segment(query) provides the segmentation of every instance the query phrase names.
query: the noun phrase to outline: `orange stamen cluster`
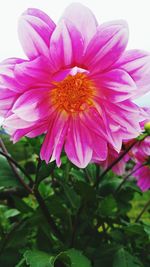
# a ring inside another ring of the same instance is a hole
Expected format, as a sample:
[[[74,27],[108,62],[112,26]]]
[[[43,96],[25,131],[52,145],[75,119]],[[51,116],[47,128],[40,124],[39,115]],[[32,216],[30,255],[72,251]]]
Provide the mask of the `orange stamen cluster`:
[[[59,82],[53,82],[53,83],[55,87],[52,89],[51,94],[51,100],[52,104],[57,106],[57,108],[64,110],[68,113],[74,113],[82,111],[88,108],[93,105],[93,99],[95,92],[95,88],[93,83],[88,77],[85,73],[77,73],[76,75],[72,76],[73,75],[68,75],[65,79]]]

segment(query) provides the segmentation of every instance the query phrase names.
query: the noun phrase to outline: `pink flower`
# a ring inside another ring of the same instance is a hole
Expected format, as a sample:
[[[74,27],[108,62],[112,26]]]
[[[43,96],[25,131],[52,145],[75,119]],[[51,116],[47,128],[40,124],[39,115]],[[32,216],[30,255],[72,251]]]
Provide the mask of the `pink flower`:
[[[99,26],[94,16],[90,10],[80,4],[72,4],[66,9],[57,26],[46,14],[39,10],[35,9],[29,9],[21,16],[19,24],[19,37],[24,50],[28,58],[26,60],[14,58],[8,59],[1,63],[0,74],[0,115],[5,117],[3,125],[11,135],[14,143],[24,136],[32,138],[45,133],[45,138],[41,150],[41,159],[47,162],[56,160],[58,167],[61,164],[60,157],[63,147],[69,159],[76,165],[83,168],[91,161],[105,161],[108,155],[108,144],[119,154],[122,144],[122,140],[134,138],[141,132],[140,121],[143,119],[139,116],[140,108],[131,100],[149,90],[150,78],[150,55],[145,52],[137,50],[125,51],[128,39],[128,29],[127,24],[123,21],[117,21],[103,24]]]
[[[104,170],[108,168],[116,159],[118,159],[123,151],[122,149],[120,153],[116,152],[113,148],[109,146],[108,149],[108,155],[105,161],[100,162],[101,166],[105,169]],[[125,171],[126,163],[129,161],[130,157],[127,153],[119,162],[112,167],[112,171],[118,175],[122,175]]]
[[[114,150],[112,146],[108,146],[108,154],[107,159],[101,162],[100,163],[104,169],[106,169],[116,160],[117,160],[124,151],[124,150],[129,148],[135,140],[136,139],[131,139],[127,140],[123,140],[123,144],[122,149],[119,154]],[[134,159],[134,153],[137,148],[137,145],[136,145],[126,154],[125,155],[119,162],[112,167],[112,171],[118,175],[122,175],[125,171],[126,163],[133,157]],[[140,115],[141,119],[143,118],[144,120],[140,122],[141,129],[144,131],[144,127],[145,123],[149,121],[150,117],[150,108],[146,108],[142,107],[144,108],[140,108]]]
[[[150,189],[150,136],[143,141],[138,143],[132,150],[132,154],[134,161],[135,159],[136,164],[134,168],[136,170],[137,168],[137,171],[134,172],[134,176],[137,180],[138,181],[137,184],[141,189],[143,191],[148,191],[146,190]]]

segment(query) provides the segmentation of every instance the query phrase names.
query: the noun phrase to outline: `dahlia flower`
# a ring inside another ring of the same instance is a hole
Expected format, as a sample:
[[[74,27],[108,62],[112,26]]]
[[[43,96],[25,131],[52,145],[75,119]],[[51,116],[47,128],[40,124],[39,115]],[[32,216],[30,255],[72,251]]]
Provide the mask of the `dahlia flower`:
[[[12,140],[16,142],[24,136],[32,138],[39,135],[44,134],[45,138],[40,152],[41,159],[47,162],[55,160],[59,167],[61,163],[60,157],[63,149],[64,149],[70,161],[79,167],[84,168],[91,161],[103,161],[107,159],[108,153],[108,144],[119,154],[122,144],[122,140],[134,138],[141,132],[140,121],[143,119],[139,116],[140,112],[139,108],[133,101],[133,99],[143,94],[149,90],[150,78],[150,56],[148,53],[138,50],[125,51],[128,39],[128,27],[125,21],[115,21],[98,25],[96,19],[90,10],[82,5],[76,3],[69,6],[65,11],[57,25],[43,12],[39,10],[31,8],[24,12],[20,18],[18,31],[20,40],[25,53],[28,59],[11,58],[2,62],[0,66],[0,113],[4,118],[3,126],[11,136]]]

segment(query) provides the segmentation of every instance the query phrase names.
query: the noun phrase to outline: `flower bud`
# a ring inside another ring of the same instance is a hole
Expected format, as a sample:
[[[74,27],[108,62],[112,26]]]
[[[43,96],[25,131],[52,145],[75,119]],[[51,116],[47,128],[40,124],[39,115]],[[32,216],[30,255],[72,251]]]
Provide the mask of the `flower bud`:
[[[149,134],[147,135],[150,135],[150,122],[147,122],[144,126],[145,131]]]

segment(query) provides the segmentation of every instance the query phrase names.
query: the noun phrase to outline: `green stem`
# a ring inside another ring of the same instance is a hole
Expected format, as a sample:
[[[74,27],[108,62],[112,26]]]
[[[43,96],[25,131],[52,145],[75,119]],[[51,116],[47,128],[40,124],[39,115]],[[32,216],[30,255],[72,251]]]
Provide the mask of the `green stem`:
[[[15,162],[11,157],[11,160],[9,154],[1,138],[0,139],[0,146],[3,152],[0,151],[0,155],[1,154],[7,158],[8,162],[14,173],[16,177],[23,187],[27,190],[29,194],[32,194],[32,189],[25,183],[23,178],[20,175],[17,168],[16,169],[16,164],[13,163]],[[18,163],[17,164],[18,166]]]
[[[146,163],[142,164],[136,168],[134,170],[133,168],[133,172],[132,170],[128,175],[124,177],[122,182],[120,184],[115,191],[115,195],[116,194],[120,191],[121,188],[132,174],[134,174],[134,173],[145,165],[145,164]]]
[[[50,227],[50,229],[60,241],[63,241],[62,235],[58,228],[57,227],[52,217],[51,216],[47,207],[44,200],[41,195],[39,191],[37,190],[39,189],[35,189],[34,192],[34,194],[41,210],[47,222]]]
[[[125,155],[133,148],[133,146],[139,142],[140,141],[136,139],[127,149],[120,154],[120,156],[111,163],[105,171],[104,169],[104,172],[99,176],[97,178],[96,182],[94,186],[96,186],[96,188],[99,184],[99,183],[104,176],[118,163],[121,161],[119,160],[122,160]]]
[[[150,205],[150,200],[148,200],[143,208],[137,217],[135,221],[137,223],[145,212],[148,208]]]
[[[31,183],[33,183],[31,176],[26,172],[24,168],[21,168],[23,167],[19,165],[21,164],[17,164],[19,163],[15,161],[9,154],[1,138],[0,139],[0,146],[2,150],[1,152],[0,150],[0,154],[3,156],[8,160],[9,164],[12,163],[11,165],[12,167],[12,164],[15,166],[19,169],[20,169],[21,172],[28,178]]]
[[[37,167],[35,180],[34,189],[34,194],[41,210],[47,222],[50,227],[50,229],[60,241],[63,241],[62,235],[58,228],[57,227],[55,223],[55,222],[51,216],[46,204],[43,198],[40,193],[38,188],[40,183],[39,176],[39,172],[42,162],[39,156]]]

